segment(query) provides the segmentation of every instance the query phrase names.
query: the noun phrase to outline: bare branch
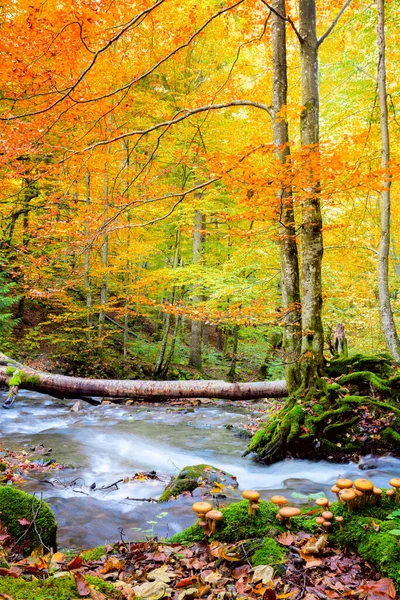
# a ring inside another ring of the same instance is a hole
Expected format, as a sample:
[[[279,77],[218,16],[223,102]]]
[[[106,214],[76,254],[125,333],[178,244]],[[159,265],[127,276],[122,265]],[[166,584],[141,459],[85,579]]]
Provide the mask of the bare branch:
[[[178,46],[156,63],[147,71],[119,88],[106,94],[85,100],[73,99],[78,104],[92,103],[101,100],[106,99],[122,91],[126,90],[147,77],[155,71],[162,65],[181,50],[189,46],[196,37],[205,30],[207,26],[214,20],[223,14],[235,8],[245,1],[243,0],[239,0],[228,7],[222,9],[213,15],[198,29],[190,36],[186,42]]]
[[[249,106],[261,109],[268,113],[272,118],[272,111],[270,107],[259,102],[244,100],[235,100],[227,103],[201,106],[194,109],[188,109],[180,111],[170,120],[161,122],[142,130],[135,130],[121,134],[118,136],[97,142],[83,149],[81,152],[85,152],[90,151],[98,147],[103,146],[134,136],[142,136],[164,127],[169,127],[182,121],[196,114],[213,110],[219,110],[235,106]]]
[[[284,16],[281,14],[275,9],[265,0],[261,0],[261,1],[269,10],[284,21],[289,23],[295,33],[297,37],[301,44],[303,41],[303,39],[300,34],[291,18],[288,16]]]
[[[332,23],[326,32],[319,38],[318,42],[318,46],[320,46],[323,42],[329,35],[332,31],[336,25],[346,9],[350,4],[352,0],[347,0],[345,4],[339,12],[337,16]]]

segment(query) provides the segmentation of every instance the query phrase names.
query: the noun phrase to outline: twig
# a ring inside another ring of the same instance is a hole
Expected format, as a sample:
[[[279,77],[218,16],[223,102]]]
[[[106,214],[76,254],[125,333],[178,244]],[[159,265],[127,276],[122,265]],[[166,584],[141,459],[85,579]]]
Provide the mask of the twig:
[[[157,502],[155,498],[135,498],[127,497],[124,499],[128,500],[142,502],[153,502],[153,503]]]

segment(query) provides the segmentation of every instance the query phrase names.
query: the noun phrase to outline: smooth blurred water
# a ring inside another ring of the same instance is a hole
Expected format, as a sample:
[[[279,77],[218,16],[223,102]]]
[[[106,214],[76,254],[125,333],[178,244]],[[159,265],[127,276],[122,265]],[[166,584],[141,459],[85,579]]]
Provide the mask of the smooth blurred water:
[[[117,539],[121,527],[129,539],[143,539],[146,533],[169,536],[195,521],[191,508],[194,499],[184,498],[162,504],[134,501],[127,498],[158,498],[170,477],[185,466],[206,462],[237,476],[240,487],[229,499],[239,498],[242,489],[251,488],[259,490],[263,499],[279,491],[289,496],[295,491],[306,494],[322,491],[330,494],[330,487],[338,476],[369,477],[376,485],[386,486],[389,478],[400,473],[400,461],[392,457],[365,457],[362,472],[357,465],[334,464],[328,461],[288,460],[269,466],[262,465],[241,456],[247,445],[247,440],[236,437],[226,424],[238,425],[259,414],[263,403],[245,404],[222,402],[201,405],[188,412],[178,406],[159,405],[150,407],[109,405],[94,407],[84,403],[81,412],[70,412],[74,401],[62,401],[31,392],[23,392],[12,409],[1,411],[0,431],[2,444],[10,449],[41,445],[52,448],[51,459],[76,467],[33,476],[24,486],[25,491],[40,493],[51,504],[59,523],[59,545],[64,546],[88,547]],[[97,489],[139,472],[155,470],[162,480],[132,481],[106,491],[89,489],[94,482]],[[50,485],[41,481],[54,477],[66,484],[76,478],[80,478],[74,488]]]

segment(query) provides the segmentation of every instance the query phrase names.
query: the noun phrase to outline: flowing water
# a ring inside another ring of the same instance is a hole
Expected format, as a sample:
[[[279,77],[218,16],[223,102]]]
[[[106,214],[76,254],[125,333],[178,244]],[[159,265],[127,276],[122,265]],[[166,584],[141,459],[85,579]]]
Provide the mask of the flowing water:
[[[12,409],[2,411],[0,425],[2,444],[11,449],[42,445],[52,449],[51,458],[59,462],[74,466],[65,470],[33,475],[23,487],[26,491],[39,494],[51,505],[59,524],[58,545],[85,548],[118,540],[121,528],[129,539],[144,539],[146,535],[171,536],[195,521],[191,508],[192,498],[183,498],[163,504],[134,499],[158,498],[170,477],[177,474],[182,467],[207,462],[236,476],[241,488],[231,496],[238,498],[242,489],[257,489],[264,499],[279,491],[290,497],[293,492],[307,494],[323,491],[330,495],[330,487],[338,476],[369,477],[377,486],[386,486],[389,478],[400,473],[400,460],[390,457],[363,459],[362,472],[357,465],[334,464],[328,461],[288,460],[269,466],[257,464],[250,458],[241,456],[247,445],[247,440],[236,437],[226,424],[238,425],[259,414],[260,403],[239,404],[224,402],[204,404],[187,411],[179,406],[148,406],[102,405],[96,408],[84,403],[80,412],[70,411],[74,401],[62,401],[31,392],[23,392]],[[129,481],[103,491],[99,489],[138,472],[155,470],[162,480]],[[0,394],[1,402],[6,394]]]

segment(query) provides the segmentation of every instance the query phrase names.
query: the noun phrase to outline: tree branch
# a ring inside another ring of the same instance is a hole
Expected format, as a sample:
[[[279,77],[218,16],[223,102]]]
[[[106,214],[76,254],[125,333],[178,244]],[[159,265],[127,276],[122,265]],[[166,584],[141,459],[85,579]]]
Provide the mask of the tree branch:
[[[331,25],[325,33],[319,38],[318,43],[318,47],[322,44],[332,31],[336,25],[346,9],[350,4],[352,0],[347,0],[345,4],[339,12],[337,16],[334,20]]]
[[[92,69],[96,62],[98,57],[110,47],[127,31],[139,20],[151,13],[156,8],[165,2],[165,0],[158,0],[154,5],[142,11],[130,20],[128,24],[120,31],[113,36],[104,46],[94,53],[92,61],[89,64],[82,72],[70,88],[57,100],[48,106],[42,109],[18,115],[14,115],[7,117],[0,117],[0,121],[10,121],[40,114],[42,114],[49,111],[68,98],[70,98],[70,94],[74,91],[83,80],[87,73]]]
[[[209,105],[198,107],[194,109],[185,109],[178,112],[172,119],[165,121],[159,123],[142,130],[135,130],[121,134],[115,137],[100,141],[90,145],[79,152],[84,152],[91,151],[98,147],[108,145],[136,135],[141,136],[152,132],[158,129],[176,124],[194,115],[204,112],[214,110],[219,110],[235,106],[250,106],[258,108],[268,113],[272,119],[272,111],[270,107],[259,102],[243,100],[235,100],[230,102],[221,104]]]
[[[261,1],[269,10],[284,21],[289,23],[295,33],[297,37],[301,44],[303,41],[303,39],[300,34],[291,18],[288,16],[284,16],[281,14],[276,10],[265,0],[261,0]]]

